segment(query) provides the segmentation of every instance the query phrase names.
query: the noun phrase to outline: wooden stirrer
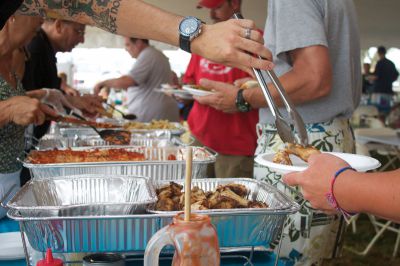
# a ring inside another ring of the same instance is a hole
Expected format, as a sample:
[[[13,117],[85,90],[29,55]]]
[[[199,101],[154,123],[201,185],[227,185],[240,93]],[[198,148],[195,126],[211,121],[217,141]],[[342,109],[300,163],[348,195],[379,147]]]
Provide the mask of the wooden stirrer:
[[[192,168],[192,160],[193,158],[192,149],[191,145],[186,148],[186,162],[185,183],[185,199],[184,220],[186,221],[190,221],[191,206],[190,201],[191,203],[191,188]]]

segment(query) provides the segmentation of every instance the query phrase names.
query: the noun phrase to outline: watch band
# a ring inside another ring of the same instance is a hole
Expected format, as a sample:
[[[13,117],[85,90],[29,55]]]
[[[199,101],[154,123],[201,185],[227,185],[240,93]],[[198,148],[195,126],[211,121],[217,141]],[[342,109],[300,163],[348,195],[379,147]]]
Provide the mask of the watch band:
[[[239,89],[238,94],[237,92],[236,102],[236,106],[240,112],[249,112],[251,110],[251,106],[250,105],[244,98],[243,93],[243,89]]]
[[[185,36],[181,34],[180,33],[179,42],[180,42],[179,44],[181,49],[187,52],[191,53],[191,49],[190,45],[191,43],[190,38],[189,36]]]

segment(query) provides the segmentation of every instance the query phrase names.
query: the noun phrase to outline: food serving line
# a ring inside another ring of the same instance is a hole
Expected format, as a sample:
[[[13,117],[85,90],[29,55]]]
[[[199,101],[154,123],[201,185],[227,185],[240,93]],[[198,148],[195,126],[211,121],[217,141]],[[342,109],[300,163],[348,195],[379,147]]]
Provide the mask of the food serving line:
[[[30,169],[33,179],[28,183],[7,203],[8,217],[19,222],[27,262],[34,266],[37,259],[42,259],[47,248],[51,249],[56,256],[62,253],[64,260],[75,263],[81,263],[83,254],[102,252],[112,252],[128,254],[143,254],[149,239],[159,230],[170,223],[177,212],[159,211],[154,208],[157,200],[155,189],[171,180],[182,184],[185,173],[185,154],[184,143],[177,141],[173,136],[184,132],[179,124],[172,130],[133,130],[130,145],[124,146],[111,145],[100,138],[89,128],[58,124],[36,145],[40,152],[55,148],[90,152],[96,149],[130,151],[144,154],[145,160],[133,161],[49,163],[35,163],[31,156],[23,161],[24,166]],[[206,179],[207,165],[214,162],[217,154],[205,148],[193,146],[193,184],[208,192],[220,185],[232,183],[245,185],[249,192],[246,198],[266,203],[269,208],[253,209],[223,209],[198,211],[210,216],[218,235],[220,249],[229,253],[242,248],[268,250],[271,242],[277,240],[288,215],[297,211],[299,206],[272,186],[257,180],[240,178],[216,179]],[[251,265],[252,252],[246,262]]]

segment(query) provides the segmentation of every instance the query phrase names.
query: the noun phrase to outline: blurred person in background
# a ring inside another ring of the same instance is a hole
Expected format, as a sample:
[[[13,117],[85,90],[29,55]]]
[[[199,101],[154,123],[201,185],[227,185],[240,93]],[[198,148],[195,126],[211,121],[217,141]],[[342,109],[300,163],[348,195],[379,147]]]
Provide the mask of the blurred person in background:
[[[4,25],[0,31],[0,133],[0,197],[2,197],[15,185],[12,191],[17,191],[20,185],[20,181],[19,177],[22,166],[17,158],[23,159],[25,143],[24,134],[26,126],[32,123],[37,124],[43,123],[46,115],[53,116],[57,116],[56,112],[43,103],[61,106],[66,105],[71,106],[62,95],[52,91],[38,90],[26,93],[21,82],[25,60],[23,48],[32,39],[42,22],[42,18],[17,15],[12,15],[9,19],[4,22]],[[0,207],[0,217],[4,217],[6,210]]]
[[[65,79],[60,78],[58,74],[56,52],[69,52],[77,45],[84,42],[85,25],[68,21],[56,19],[46,19],[37,34],[32,40],[27,47],[28,55],[28,59],[25,64],[25,71],[22,82],[26,91],[36,90],[42,88],[52,88],[61,90],[66,94],[66,98],[77,108],[92,114],[96,112],[96,107],[101,107],[101,100],[94,97],[88,96],[80,98],[78,91],[68,86]],[[35,126],[33,135],[37,140],[47,133],[51,121],[46,121],[43,125]]]
[[[246,177],[250,178],[253,176],[254,154],[256,147],[257,134],[256,133],[256,125],[258,122],[258,109],[245,109],[238,113],[229,114],[215,109],[211,107],[195,101],[188,117],[188,123],[191,134],[195,137],[196,141],[194,145],[207,146],[218,152],[218,155],[215,164],[210,166],[208,172],[209,177],[225,178],[226,177]],[[236,80],[249,77],[249,74],[239,69],[222,65],[204,58],[197,54],[193,54],[183,78],[183,83],[198,85],[202,78],[233,84]],[[208,8],[210,17],[215,23],[225,21],[230,19],[234,13],[241,11],[241,0],[203,0],[198,2],[198,7]],[[259,32],[252,33],[261,35]]]
[[[386,115],[390,112],[393,94],[393,84],[397,79],[399,74],[393,62],[386,58],[386,48],[383,46],[379,46],[377,52],[379,59],[375,67],[375,71],[373,73],[368,79],[374,83],[373,89],[372,102],[377,105],[379,111]]]
[[[371,77],[372,74],[370,70],[371,69],[371,65],[368,63],[363,63],[363,72],[362,77],[363,81],[362,86],[362,93],[368,95],[369,95],[373,92],[374,86],[373,87],[373,82],[370,77]]]
[[[129,38],[125,37],[125,47],[127,51],[132,57],[137,59],[129,73],[118,78],[105,80],[96,84],[94,88],[94,94],[98,95],[100,91],[103,87],[121,89],[127,90],[127,106],[129,113],[136,115],[139,122],[149,122],[154,119],[166,119],[175,122],[179,121],[179,112],[177,103],[171,98],[166,95],[155,90],[160,88],[162,84],[171,83],[173,78],[173,73],[171,70],[168,58],[160,51],[149,45],[149,41],[145,39]]]
[[[66,80],[59,78],[58,74],[56,52],[71,52],[73,48],[79,44],[84,42],[85,25],[64,20],[54,19],[46,19],[42,25],[40,30],[27,47],[30,56],[26,64],[26,68],[23,81],[24,86],[26,90],[30,90],[38,88],[56,88],[61,90],[68,95],[78,96],[79,92],[66,84]]]

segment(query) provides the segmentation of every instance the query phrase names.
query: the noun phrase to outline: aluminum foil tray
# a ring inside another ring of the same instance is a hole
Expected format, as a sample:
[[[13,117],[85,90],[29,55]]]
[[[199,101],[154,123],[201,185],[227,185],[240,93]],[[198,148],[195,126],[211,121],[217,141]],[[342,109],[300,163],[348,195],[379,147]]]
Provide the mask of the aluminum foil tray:
[[[23,216],[16,210],[10,210],[7,214],[9,218],[20,221],[21,229],[25,233],[30,244],[35,250],[45,252],[47,248],[51,248],[53,252],[73,253],[78,252],[123,252],[144,251],[149,240],[158,230],[172,221],[172,217],[176,213],[150,214],[143,214],[116,216],[40,217]],[[286,217],[300,209],[298,205],[290,200],[275,188],[255,180],[245,179],[211,179],[206,180],[193,180],[194,184],[199,185],[203,184],[207,188],[213,189],[214,185],[235,182],[246,185],[252,191],[248,196],[255,197],[260,200],[264,200],[270,205],[270,209],[259,211],[252,211],[248,210],[238,213],[234,210],[219,212],[210,210],[209,214],[215,227],[216,227],[221,248],[228,247],[238,247],[261,246],[268,247],[270,242],[275,239],[281,230]]]
[[[148,241],[160,228],[160,218],[155,215],[146,215],[102,216],[35,217],[23,216],[16,210],[9,210],[7,214],[9,218],[19,221],[21,230],[25,233],[27,239],[32,248],[41,252],[46,252],[47,248],[51,248],[53,252],[64,253],[95,252],[124,252],[137,251],[144,252]]]
[[[81,137],[88,136],[98,136],[98,135],[92,128],[78,127],[70,127],[68,128],[61,128],[55,129],[50,131],[52,136],[53,135],[57,137],[61,136],[64,137],[73,137],[77,136]],[[150,138],[170,138],[171,136],[171,132],[166,130],[153,130],[155,131],[147,132],[132,132],[132,139],[136,136],[140,136]],[[114,129],[118,131],[118,128]]]
[[[177,122],[170,122],[170,124],[174,125],[175,128],[173,129],[125,129],[133,132],[146,133],[163,130],[165,131],[169,131],[172,135],[179,135],[183,134],[186,130],[184,126],[181,124]],[[144,123],[147,124],[151,124],[149,123]]]
[[[17,193],[7,204],[8,208],[18,210],[21,215],[26,216],[37,217],[41,216],[48,217],[54,216],[111,215],[120,215],[142,213],[156,202],[157,198],[154,190],[145,177],[135,177],[119,176],[115,177],[105,176],[88,176],[75,176],[44,179],[37,179],[31,180],[20,189]]]
[[[24,167],[29,168],[33,178],[47,178],[67,176],[92,174],[112,176],[118,175],[129,176],[145,176],[155,180],[172,180],[185,178],[185,148],[179,147],[165,147],[161,148],[151,147],[134,147],[108,146],[103,149],[117,148],[145,153],[146,161],[120,162],[75,163],[39,164],[32,164],[26,159],[23,163]],[[193,157],[192,174],[194,178],[203,178],[207,177],[207,165],[216,161],[216,154],[203,147],[193,147]],[[176,160],[167,160],[170,155],[176,156]],[[74,149],[89,150],[93,148],[76,148]]]
[[[113,128],[114,129],[119,129],[128,130],[134,134],[150,134],[161,135],[159,134],[167,135],[165,134],[174,135],[179,135],[183,134],[186,130],[180,123],[173,123],[176,127],[176,129],[154,129],[150,130],[144,129],[124,129],[123,127]],[[97,134],[92,128],[88,127],[78,126],[80,127],[74,126],[69,126],[59,125],[59,132],[62,136],[89,135],[95,135]]]
[[[246,199],[260,201],[268,204],[269,208],[257,209],[224,209],[196,211],[197,213],[201,213],[209,215],[213,224],[216,228],[218,236],[220,247],[267,246],[276,239],[281,231],[287,216],[296,212],[299,210],[299,205],[291,200],[285,195],[274,187],[264,182],[253,179],[239,178],[229,178],[217,179],[213,178],[211,179],[196,179],[192,180],[192,187],[196,186],[206,191],[214,191],[217,186],[232,183],[245,185],[250,191]],[[171,223],[173,218],[178,212],[157,211],[151,208],[149,212],[161,215],[161,227]],[[169,182],[155,182],[155,188],[159,187]],[[184,180],[175,181],[183,186]]]
[[[39,142],[37,146],[37,150],[44,150],[58,148],[84,147],[110,146],[115,145],[104,140],[97,135],[79,137],[78,135],[74,136],[58,137],[51,135],[45,135]],[[168,138],[144,138],[142,135],[131,137],[130,147],[131,146],[161,147],[172,146],[177,142],[174,142]]]

